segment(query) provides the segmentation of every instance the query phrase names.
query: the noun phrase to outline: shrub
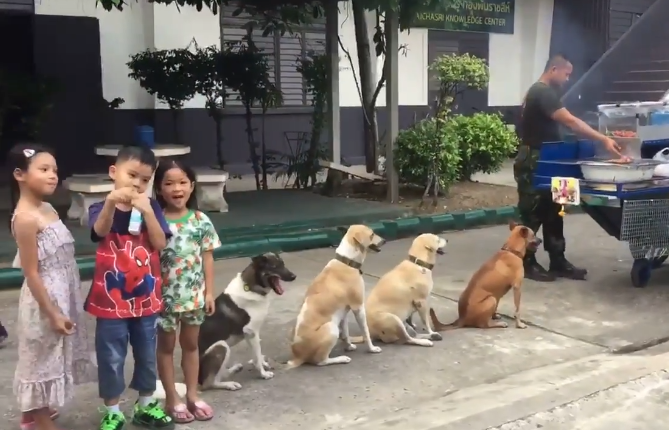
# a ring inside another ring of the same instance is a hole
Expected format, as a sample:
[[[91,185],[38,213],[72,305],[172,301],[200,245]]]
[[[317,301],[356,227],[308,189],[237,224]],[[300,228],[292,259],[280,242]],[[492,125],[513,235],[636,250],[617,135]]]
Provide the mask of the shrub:
[[[457,180],[460,160],[457,144],[448,134],[447,125],[443,123],[437,128],[439,120],[433,118],[423,120],[415,124],[410,128],[399,132],[395,145],[395,164],[400,182],[423,186],[426,186],[434,161],[436,159],[439,172],[439,183],[440,189],[446,192],[451,184]]]
[[[489,80],[489,68],[485,60],[466,53],[461,55],[452,54],[439,56],[430,64],[429,69],[433,74],[433,78],[439,83],[437,115],[443,117],[450,114],[454,107],[458,97],[466,90],[481,90],[487,87]]]
[[[508,129],[499,114],[477,113],[469,116],[455,115],[449,119],[446,132],[458,148],[460,162],[458,179],[465,180],[470,180],[473,175],[478,172],[491,173],[499,171],[504,161],[510,157],[513,152],[517,150],[518,140],[515,132]]]

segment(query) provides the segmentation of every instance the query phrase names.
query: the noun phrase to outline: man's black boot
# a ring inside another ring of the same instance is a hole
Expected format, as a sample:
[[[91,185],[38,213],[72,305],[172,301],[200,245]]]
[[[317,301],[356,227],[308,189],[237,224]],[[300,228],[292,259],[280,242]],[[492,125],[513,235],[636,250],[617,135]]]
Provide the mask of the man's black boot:
[[[565,258],[564,253],[555,253],[550,255],[550,259],[549,272],[553,274],[556,277],[574,280],[586,280],[587,274],[587,269],[576,267]]]
[[[552,282],[556,280],[555,274],[551,273],[538,263],[534,254],[535,253],[533,253],[526,255],[523,261],[524,268],[525,278],[533,280],[539,282]]]

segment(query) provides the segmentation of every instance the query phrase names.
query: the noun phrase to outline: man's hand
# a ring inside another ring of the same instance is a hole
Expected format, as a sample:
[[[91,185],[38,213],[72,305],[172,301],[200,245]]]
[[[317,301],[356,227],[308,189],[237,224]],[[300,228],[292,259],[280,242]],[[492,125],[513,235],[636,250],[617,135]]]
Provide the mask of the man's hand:
[[[127,204],[131,202],[136,192],[130,187],[125,187],[123,188],[116,189],[112,191],[107,195],[107,199],[116,204],[116,203]]]
[[[149,197],[145,193],[140,194],[136,193],[132,199],[131,203],[133,207],[140,211],[143,215],[153,211]]]
[[[614,140],[607,136],[606,135],[604,139],[602,142],[606,149],[610,152],[621,158],[626,158],[628,157],[623,157],[621,153],[621,148],[619,144]]]

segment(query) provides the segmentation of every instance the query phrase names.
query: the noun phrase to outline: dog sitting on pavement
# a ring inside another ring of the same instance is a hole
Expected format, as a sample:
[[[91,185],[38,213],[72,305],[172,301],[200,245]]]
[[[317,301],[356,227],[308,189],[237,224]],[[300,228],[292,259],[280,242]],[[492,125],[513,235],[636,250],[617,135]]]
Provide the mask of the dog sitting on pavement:
[[[443,331],[466,327],[477,328],[506,328],[509,324],[498,320],[497,309],[500,299],[513,288],[515,311],[515,324],[517,328],[526,328],[520,317],[521,289],[524,276],[523,259],[528,248],[535,249],[542,242],[530,228],[511,222],[509,223],[510,235],[502,248],[498,251],[474,273],[467,286],[459,298],[458,305],[458,319],[450,324],[444,324],[439,321],[433,309],[430,309],[430,315],[436,331]]]
[[[287,368],[294,368],[306,363],[320,366],[349,363],[352,359],[345,355],[329,357],[339,338],[343,341],[348,352],[356,349],[349,337],[348,314],[351,310],[361,330],[368,350],[373,353],[381,352],[381,348],[373,345],[367,325],[364,302],[365,284],[361,269],[368,251],[378,252],[385,241],[366,225],[352,225],[347,231],[335,252],[335,257],[327,263],[308,288],[293,332],[291,348],[292,356]]]
[[[251,263],[229,283],[224,292],[215,299],[215,314],[207,316],[200,328],[199,339],[200,362],[199,373],[199,383],[203,389],[216,389],[237,390],[242,387],[239,383],[226,380],[231,375],[241,370],[243,364],[238,364],[228,367],[230,348],[243,340],[247,342],[252,350],[254,358],[250,361],[256,368],[263,379],[273,378],[273,373],[261,350],[260,331],[269,309],[271,293],[282,295],[284,290],[281,282],[290,282],[296,280],[296,275],[287,268],[282,258],[274,253],[266,253],[252,258]]]
[[[433,287],[432,270],[435,264],[437,254],[443,254],[448,241],[433,234],[423,234],[414,239],[410,248],[407,258],[381,277],[366,300],[365,307],[371,338],[380,340],[385,343],[401,343],[428,347],[433,345],[432,340],[442,340],[441,334],[433,331],[430,324],[428,300]],[[410,335],[405,324],[405,320],[410,320],[413,313],[418,313],[428,333],[426,338],[417,338],[414,329]],[[362,337],[352,338],[352,343],[362,343]]]

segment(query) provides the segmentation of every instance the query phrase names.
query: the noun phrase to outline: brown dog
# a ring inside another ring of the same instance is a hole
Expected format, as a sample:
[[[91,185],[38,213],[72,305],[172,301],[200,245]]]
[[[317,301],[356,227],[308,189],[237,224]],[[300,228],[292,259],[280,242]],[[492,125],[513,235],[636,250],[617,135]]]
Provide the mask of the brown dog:
[[[524,270],[523,261],[527,248],[535,248],[542,242],[531,229],[511,221],[509,225],[511,233],[503,247],[489,260],[475,272],[466,288],[460,296],[458,303],[458,319],[452,323],[447,325],[439,322],[433,309],[429,309],[433,325],[436,331],[443,331],[466,327],[481,328],[507,328],[507,323],[494,320],[500,300],[509,290],[513,289],[515,312],[515,323],[517,328],[526,328],[520,317],[521,288],[524,277]]]

